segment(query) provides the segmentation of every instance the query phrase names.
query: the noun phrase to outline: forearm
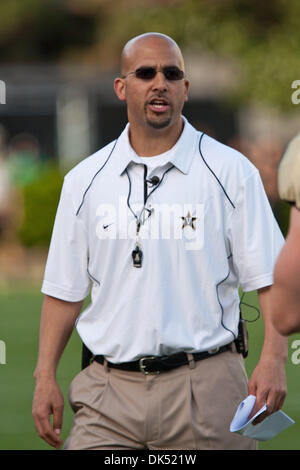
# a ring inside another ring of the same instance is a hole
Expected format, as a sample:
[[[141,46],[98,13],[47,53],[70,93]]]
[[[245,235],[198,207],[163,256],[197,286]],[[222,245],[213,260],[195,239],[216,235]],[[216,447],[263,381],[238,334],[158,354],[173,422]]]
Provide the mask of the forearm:
[[[271,297],[272,317],[274,325],[279,332],[286,335],[300,331],[300,251],[299,247],[300,233],[300,211],[294,207],[291,210],[291,216],[289,232],[286,239],[286,242],[278,257],[274,271],[274,283],[272,287]]]
[[[267,404],[267,410],[258,418],[253,422],[256,424],[272,413],[280,409],[283,405],[286,394],[286,387],[285,364],[287,357],[287,338],[279,334],[274,328],[271,321],[270,286],[262,289],[258,290],[259,301],[264,322],[265,333],[264,336],[264,342],[259,362],[253,372],[248,384],[248,393],[256,396],[256,403],[250,415],[251,418],[264,404]]]
[[[83,302],[68,302],[52,297],[46,295],[42,307],[40,328],[39,349],[38,362],[34,374],[35,379],[42,377],[55,377],[58,363],[60,358],[72,332],[76,319],[80,312]]]
[[[292,334],[300,331],[300,296],[299,287],[297,288],[291,285],[287,285],[286,280],[274,277],[275,281],[272,291],[272,320],[275,327],[281,334],[286,335]]]
[[[261,357],[265,357],[270,356],[281,358],[285,361],[287,360],[288,350],[288,342],[287,338],[283,336],[274,328],[271,315],[271,288],[269,287],[258,290],[259,303],[260,305],[264,323],[264,342],[262,350]]]

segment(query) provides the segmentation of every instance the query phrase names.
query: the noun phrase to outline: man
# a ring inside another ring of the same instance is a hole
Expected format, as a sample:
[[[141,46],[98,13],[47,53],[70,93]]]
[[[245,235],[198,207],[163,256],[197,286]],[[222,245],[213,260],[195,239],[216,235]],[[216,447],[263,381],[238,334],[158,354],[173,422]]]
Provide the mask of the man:
[[[279,166],[278,177],[279,192],[281,199],[287,201],[292,205],[290,215],[290,225],[285,244],[278,258],[274,272],[274,284],[272,288],[272,318],[274,325],[281,334],[288,335],[296,332],[300,332],[300,251],[299,247],[300,239],[300,136],[299,134],[291,140]]]
[[[78,165],[66,176],[55,223],[42,291],[46,294],[42,310],[39,357],[35,372],[36,386],[33,407],[33,414],[38,434],[52,445],[59,448],[62,422],[63,399],[55,377],[57,364],[75,323],[82,340],[94,356],[94,362],[77,375],[70,385],[70,403],[76,415],[65,449],[255,449],[256,442],[229,432],[229,426],[238,405],[250,393],[256,395],[257,408],[267,403],[267,415],[282,407],[286,392],[285,383],[286,340],[275,331],[270,321],[269,288],[275,259],[283,243],[283,238],[275,222],[256,168],[242,155],[195,130],[180,113],[188,96],[189,83],[184,74],[184,63],[179,47],[170,37],[156,33],[147,33],[128,42],[122,53],[121,75],[113,84],[119,100],[126,102],[129,123],[119,138]],[[239,316],[238,284],[246,291],[257,289],[265,323],[265,340],[260,360],[248,384],[242,357],[236,350]],[[92,281],[92,303],[78,318],[83,299],[88,295]],[[53,413],[53,427],[48,418]]]

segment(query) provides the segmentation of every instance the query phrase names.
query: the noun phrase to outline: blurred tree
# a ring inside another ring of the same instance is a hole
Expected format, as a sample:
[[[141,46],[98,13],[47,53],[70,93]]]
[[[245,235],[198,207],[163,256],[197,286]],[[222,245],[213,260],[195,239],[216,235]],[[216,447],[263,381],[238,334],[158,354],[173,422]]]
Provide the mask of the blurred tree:
[[[142,1],[128,0],[114,3],[116,9],[111,12],[102,32],[104,40],[102,46],[108,54],[108,49],[113,53],[120,50],[120,46],[132,36],[148,31],[159,31],[170,35],[182,46],[202,50],[209,50],[226,58],[235,59],[240,68],[241,80],[232,98],[239,102],[247,103],[251,102],[273,104],[283,108],[296,111],[291,102],[291,84],[299,75],[300,30],[298,26],[298,19],[300,15],[300,2],[296,0],[274,0],[270,2],[262,2],[258,0],[188,0]]]
[[[3,0],[0,4],[0,15],[1,19],[0,30],[0,54],[2,62],[16,62],[49,61],[58,60],[62,54],[71,53],[74,49],[78,50],[85,49],[96,41],[96,32],[101,22],[98,15],[93,15],[83,9],[78,10],[69,7],[69,2],[56,0]]]
[[[40,174],[39,178],[31,182],[22,188],[22,196],[24,203],[24,212],[22,221],[18,231],[18,236],[23,245],[27,247],[37,245],[46,247],[49,246],[54,221],[63,181],[63,178],[58,168],[53,165],[45,167],[43,173]]]

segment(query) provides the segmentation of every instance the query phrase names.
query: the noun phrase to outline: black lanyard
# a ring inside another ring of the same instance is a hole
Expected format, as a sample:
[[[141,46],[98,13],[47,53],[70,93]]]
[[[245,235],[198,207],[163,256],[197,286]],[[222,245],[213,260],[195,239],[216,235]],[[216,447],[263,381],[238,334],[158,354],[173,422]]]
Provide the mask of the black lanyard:
[[[144,165],[144,204],[139,216],[133,211],[130,205],[131,187],[131,180],[127,169],[125,169],[128,178],[129,184],[129,190],[127,200],[127,204],[130,210],[134,216],[136,220],[136,238],[135,247],[132,252],[133,266],[136,267],[141,267],[142,265],[143,254],[139,240],[139,233],[141,225],[145,222],[145,219],[142,223],[142,217],[146,209],[148,212],[148,219],[152,214],[152,210],[146,208],[147,201],[152,193],[159,187],[163,180],[165,176],[175,165],[171,165],[163,174],[162,177],[157,185],[151,190],[148,195],[146,190],[147,180],[146,181],[147,174],[147,167],[148,166]]]

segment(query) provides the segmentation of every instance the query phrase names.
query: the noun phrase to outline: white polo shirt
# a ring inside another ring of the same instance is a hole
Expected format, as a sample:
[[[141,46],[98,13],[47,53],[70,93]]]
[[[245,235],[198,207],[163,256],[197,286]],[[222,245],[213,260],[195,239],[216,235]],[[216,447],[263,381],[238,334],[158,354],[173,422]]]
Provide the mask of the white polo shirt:
[[[164,355],[182,351],[191,352],[208,350],[231,342],[237,334],[239,315],[239,284],[245,292],[272,285],[274,264],[284,241],[269,204],[257,169],[240,153],[197,131],[183,117],[185,125],[182,134],[174,147],[163,155],[141,159],[131,148],[128,136],[129,124],[118,139],[81,162],[65,176],[48,256],[42,292],[51,296],[68,301],[81,301],[91,292],[91,303],[81,314],[77,322],[77,329],[83,341],[94,354],[101,354],[114,363],[131,361],[147,355]],[[139,245],[143,254],[142,267],[133,267],[132,253],[136,240],[136,221],[148,196],[140,230]],[[155,174],[161,181],[154,186],[147,182]],[[149,161],[152,166],[148,169],[145,164]]]

